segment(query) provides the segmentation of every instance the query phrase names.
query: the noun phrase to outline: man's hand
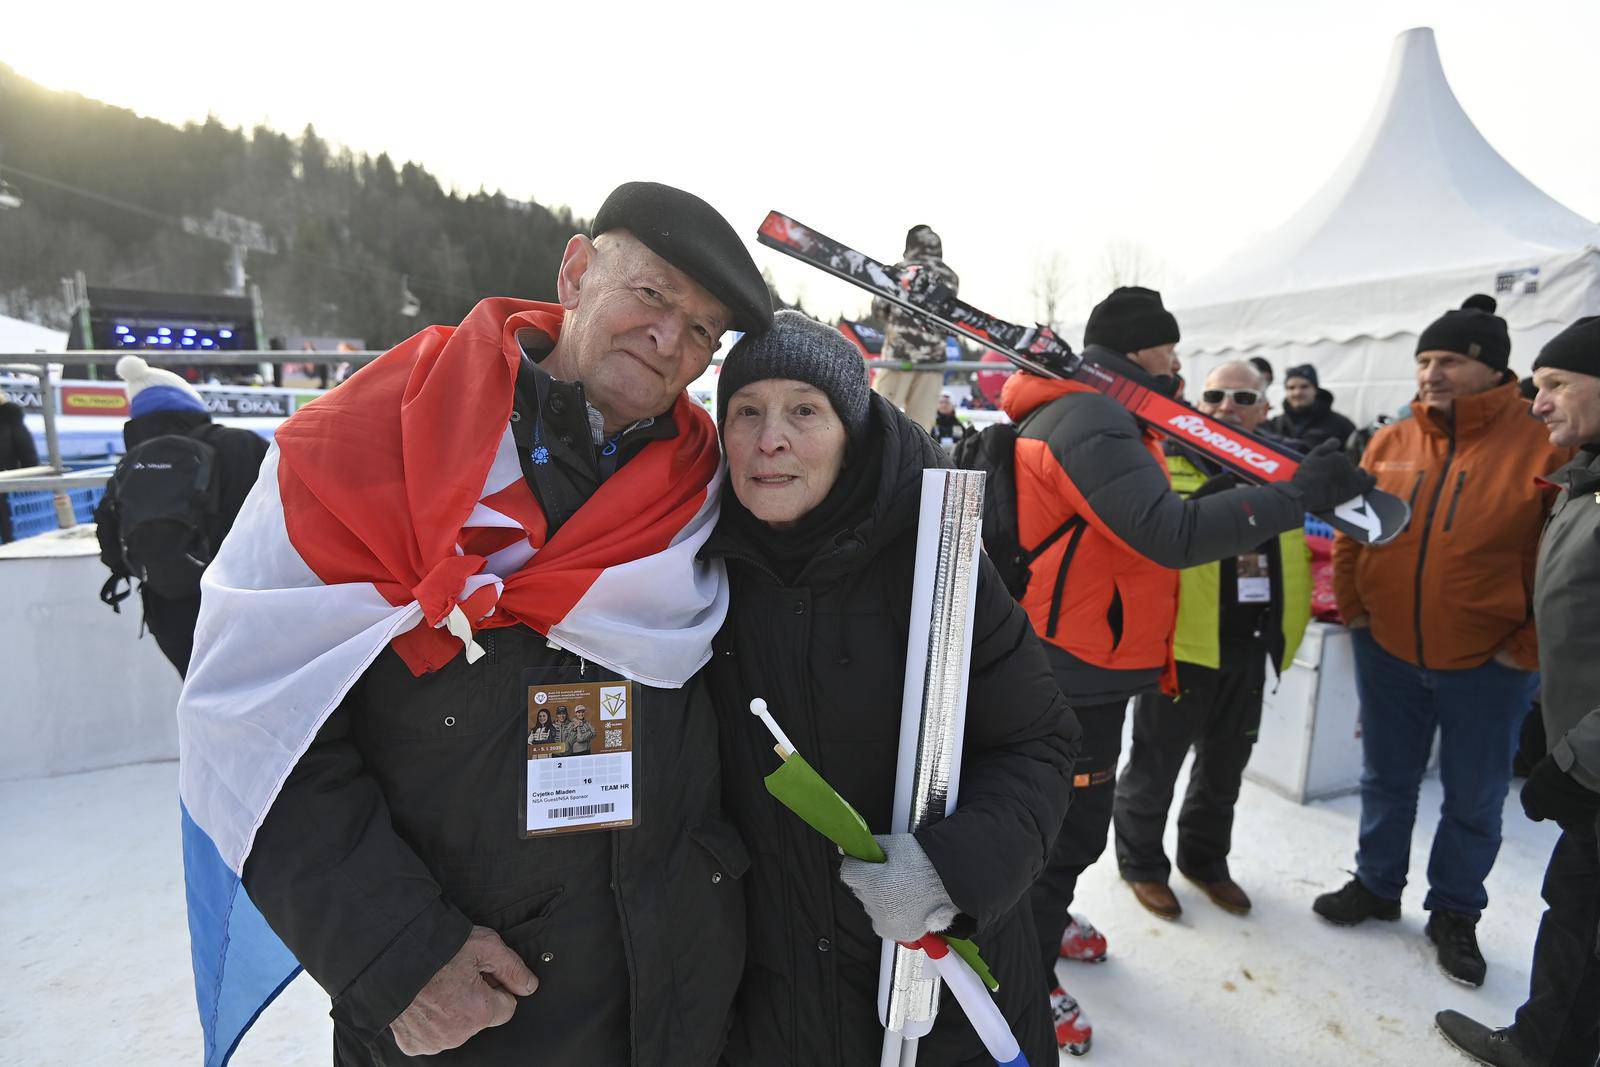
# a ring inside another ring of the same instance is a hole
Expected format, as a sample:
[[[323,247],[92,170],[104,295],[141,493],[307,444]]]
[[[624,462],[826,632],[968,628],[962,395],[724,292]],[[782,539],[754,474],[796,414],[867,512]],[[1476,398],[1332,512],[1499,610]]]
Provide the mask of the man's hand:
[[[1370,627],[1370,614],[1363,613],[1347,621],[1346,624],[1347,629],[1351,630],[1366,629]]]
[[[1520,797],[1526,815],[1535,822],[1551,818],[1566,829],[1592,828],[1600,813],[1600,794],[1586,788],[1556,764],[1553,756],[1546,755],[1532,770],[1523,786]]]
[[[1509,669],[1521,671],[1525,670],[1513,655],[1505,649],[1501,649],[1494,654],[1493,658],[1496,663]]]
[[[460,1046],[483,1029],[504,1024],[513,1017],[517,996],[531,995],[538,987],[538,978],[492,929],[475,926],[464,945],[418,993],[409,1006],[390,1026],[399,1049],[406,1056],[431,1055]]]

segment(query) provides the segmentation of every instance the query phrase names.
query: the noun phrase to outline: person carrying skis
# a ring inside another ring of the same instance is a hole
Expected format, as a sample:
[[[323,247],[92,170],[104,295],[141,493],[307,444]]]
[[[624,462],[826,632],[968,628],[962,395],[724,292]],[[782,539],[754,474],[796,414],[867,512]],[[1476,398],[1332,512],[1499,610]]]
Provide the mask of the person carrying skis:
[[[1184,496],[1172,489],[1161,445],[1120,403],[1085,384],[1019,372],[1005,385],[1001,405],[1018,427],[1015,461],[1019,535],[1023,546],[1039,545],[1058,530],[1065,531],[1031,565],[1032,576],[1020,601],[1046,648],[1057,683],[1079,716],[1085,736],[1074,779],[1075,796],[1044,872],[1030,893],[1040,946],[1041,967],[1055,1009],[1058,1043],[1077,1056],[1089,1049],[1093,1031],[1084,1012],[1055,979],[1058,958],[1103,958],[1104,939],[1069,913],[1077,879],[1106,849],[1127,700],[1175,682],[1173,643],[1180,569],[1242,554],[1267,538],[1302,525],[1305,512],[1329,509],[1370,489],[1374,479],[1351,464],[1332,441],[1310,452],[1291,481]],[[1092,310],[1086,329],[1084,359],[1107,364],[1171,396],[1179,390],[1178,323],[1153,289],[1119,286]]]
[[[946,333],[920,317],[880,297],[873,300],[873,315],[886,324],[882,358],[925,364],[946,362]],[[918,425],[926,427],[933,422],[938,398],[943,388],[944,375],[935,371],[884,369],[878,375],[874,388]],[[959,289],[959,277],[942,258],[943,250],[941,237],[927,225],[916,225],[907,232],[904,258],[893,268],[903,280],[917,273],[917,285],[942,284],[953,294]]]

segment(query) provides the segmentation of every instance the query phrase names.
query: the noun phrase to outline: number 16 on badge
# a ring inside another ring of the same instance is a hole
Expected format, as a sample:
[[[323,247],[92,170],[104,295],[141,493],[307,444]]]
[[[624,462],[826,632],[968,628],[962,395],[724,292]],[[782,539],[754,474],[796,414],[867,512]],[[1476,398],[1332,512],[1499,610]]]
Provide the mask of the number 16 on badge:
[[[619,829],[633,827],[634,735],[637,689],[626,679],[597,676],[592,664],[568,668],[524,672],[523,683],[527,714],[525,787],[519,834],[525,838],[592,830]]]

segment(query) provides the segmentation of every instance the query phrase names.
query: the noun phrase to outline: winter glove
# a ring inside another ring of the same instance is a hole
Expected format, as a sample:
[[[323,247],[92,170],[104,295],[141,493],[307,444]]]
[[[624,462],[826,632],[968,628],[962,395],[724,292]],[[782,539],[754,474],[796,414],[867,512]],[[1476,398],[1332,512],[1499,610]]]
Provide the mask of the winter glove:
[[[1547,744],[1540,702],[1535,701],[1526,717],[1521,731],[1518,750],[1513,761],[1513,773],[1518,777],[1527,778],[1538,763],[1547,754]]]
[[[1338,505],[1368,492],[1376,486],[1376,479],[1369,473],[1353,464],[1343,452],[1337,439],[1329,438],[1321,442],[1304,457],[1289,484],[1299,491],[1304,509],[1312,514],[1331,510]]]
[[[931,862],[912,834],[873,835],[888,857],[884,863],[872,863],[845,856],[840,869],[840,877],[860,902],[880,937],[897,941],[915,941],[926,933],[945,930],[954,920],[958,912]]]
[[[1583,786],[1558,766],[1553,757],[1547,755],[1535,765],[1523,787],[1520,796],[1524,812],[1533,821],[1554,820],[1565,829],[1575,829],[1593,825],[1600,816],[1600,794]]]

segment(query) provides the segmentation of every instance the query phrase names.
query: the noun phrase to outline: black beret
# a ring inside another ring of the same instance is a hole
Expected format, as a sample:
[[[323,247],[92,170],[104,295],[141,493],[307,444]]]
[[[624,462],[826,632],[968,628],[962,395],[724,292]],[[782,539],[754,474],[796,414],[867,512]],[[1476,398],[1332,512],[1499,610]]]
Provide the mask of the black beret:
[[[1580,318],[1559,333],[1544,345],[1533,365],[1534,370],[1545,368],[1561,369],[1600,378],[1600,315]]]
[[[657,255],[688,275],[730,309],[735,329],[759,333],[770,325],[773,315],[769,290],[745,245],[727,221],[703,199],[675,188],[654,182],[629,182],[618,187],[608,196],[594,219],[591,237],[616,229],[626,229]]]
[[[1419,336],[1416,352],[1435,351],[1451,352],[1477,360],[1497,370],[1505,370],[1509,362],[1511,343],[1505,320],[1495,315],[1497,301],[1485,294],[1475,294],[1464,301],[1460,309],[1449,311],[1429,325]]]
[[[1085,328],[1084,345],[1101,345],[1122,354],[1179,342],[1180,336],[1177,320],[1164,306],[1159,292],[1144,287],[1128,286],[1116,288],[1091,311]]]

